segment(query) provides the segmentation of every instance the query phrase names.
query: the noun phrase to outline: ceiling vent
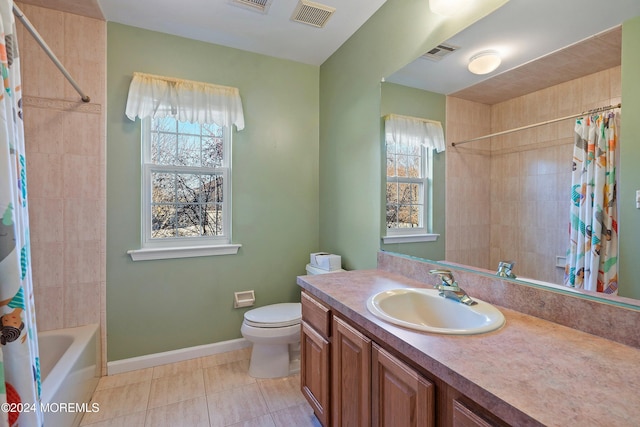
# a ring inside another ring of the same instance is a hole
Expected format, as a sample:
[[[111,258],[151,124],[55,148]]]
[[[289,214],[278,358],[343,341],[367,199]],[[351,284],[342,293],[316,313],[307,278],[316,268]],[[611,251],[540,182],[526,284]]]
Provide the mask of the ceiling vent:
[[[266,14],[273,0],[231,0],[232,4],[243,7],[243,8],[261,12]]]
[[[437,46],[421,56],[422,58],[427,59],[434,61],[440,61],[444,57],[456,51],[460,47],[442,43]]]
[[[335,10],[335,8],[305,0],[300,0],[293,14],[291,20],[321,28],[324,27],[329,18],[331,17]]]

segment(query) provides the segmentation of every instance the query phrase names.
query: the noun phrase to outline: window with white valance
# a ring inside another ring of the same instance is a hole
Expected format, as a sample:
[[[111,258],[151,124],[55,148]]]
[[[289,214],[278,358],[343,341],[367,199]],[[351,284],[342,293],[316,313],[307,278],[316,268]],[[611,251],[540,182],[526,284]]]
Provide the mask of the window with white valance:
[[[135,72],[130,85],[125,114],[131,121],[138,117],[142,119],[149,117],[156,118],[173,117],[182,122],[206,124],[215,124],[219,126],[229,127],[234,124],[238,130],[244,129],[244,118],[241,99],[237,88],[217,85],[206,83],[147,74]]]
[[[390,114],[385,117],[385,140],[387,143],[410,144],[423,145],[424,147],[433,149],[439,153],[445,150],[445,140],[442,126],[440,122],[420,118]]]
[[[385,117],[386,173],[386,236],[383,237],[384,243],[398,243],[436,240],[438,235],[431,233],[430,220],[433,152],[441,152],[445,150],[444,134],[440,122],[419,118],[392,114]]]
[[[134,73],[129,92],[125,113],[130,120],[141,119],[142,150],[141,173],[142,178],[141,239],[142,248],[128,251],[134,261],[156,259],[235,254],[241,245],[231,243],[231,129],[234,124],[239,131],[245,127],[240,95],[237,88],[138,73]]]

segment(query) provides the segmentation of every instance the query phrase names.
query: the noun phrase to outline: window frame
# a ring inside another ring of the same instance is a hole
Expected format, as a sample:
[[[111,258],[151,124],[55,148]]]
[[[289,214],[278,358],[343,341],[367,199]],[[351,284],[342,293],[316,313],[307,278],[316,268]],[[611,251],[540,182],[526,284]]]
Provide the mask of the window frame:
[[[141,249],[127,251],[134,261],[141,260],[177,258],[200,256],[236,254],[241,245],[231,243],[232,221],[232,173],[231,169],[232,159],[231,128],[227,126],[221,126],[223,134],[223,154],[222,165],[213,167],[160,165],[151,162],[153,117],[141,119],[141,133],[142,137],[141,162]],[[152,176],[154,172],[183,173],[196,173],[222,175],[223,181],[223,189],[222,214],[223,222],[222,235],[212,236],[171,237],[157,238],[152,237],[152,195],[153,187]]]
[[[386,159],[388,158],[388,148],[389,144],[385,140],[385,185],[384,208],[385,216],[384,222],[385,230],[385,234],[382,238],[385,244],[396,243],[404,243],[430,241],[435,241],[440,235],[432,233],[432,206],[433,197],[432,193],[433,181],[433,164],[434,156],[433,149],[425,147],[424,144],[420,144],[420,177],[405,177],[391,176],[387,175]],[[386,219],[386,215],[388,204],[386,193],[388,183],[409,184],[417,183],[422,187],[419,195],[422,206],[422,214],[420,218],[420,222],[421,226],[408,228],[389,227]],[[397,167],[397,157],[396,159],[396,169]]]

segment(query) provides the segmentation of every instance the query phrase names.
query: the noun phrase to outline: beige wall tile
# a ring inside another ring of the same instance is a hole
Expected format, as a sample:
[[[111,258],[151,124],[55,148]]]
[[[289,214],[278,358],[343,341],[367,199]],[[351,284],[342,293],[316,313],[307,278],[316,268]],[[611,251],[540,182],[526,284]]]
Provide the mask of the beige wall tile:
[[[38,331],[44,331],[64,328],[63,309],[64,287],[38,287],[34,285],[34,295],[36,311],[36,320]]]
[[[63,242],[31,242],[32,271],[33,283],[34,288],[55,287],[64,287],[63,269],[64,265],[63,250]]]
[[[73,284],[65,284],[64,289],[64,327],[75,327],[85,325],[92,323],[99,323],[100,319],[100,313],[94,308],[99,305],[100,299],[100,289],[98,281],[93,283]]]
[[[35,197],[31,196],[31,191],[29,191],[29,220],[32,244],[39,243],[43,243],[62,242],[64,237],[64,219],[63,200],[59,198]],[[29,177],[28,183],[30,189],[33,183]]]
[[[36,153],[32,153],[27,150],[27,181],[29,196],[31,198],[61,198],[63,194],[62,188],[63,178],[63,156],[58,154]]]
[[[75,284],[90,283],[99,283],[100,279],[100,263],[101,249],[100,251],[101,241],[72,241],[64,243],[64,281],[66,286]]]

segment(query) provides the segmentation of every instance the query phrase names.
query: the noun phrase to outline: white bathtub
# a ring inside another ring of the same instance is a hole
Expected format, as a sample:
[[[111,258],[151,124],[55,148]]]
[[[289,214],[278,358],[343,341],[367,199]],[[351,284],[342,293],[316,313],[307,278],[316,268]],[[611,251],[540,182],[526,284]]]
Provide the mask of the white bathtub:
[[[38,335],[42,389],[41,399],[44,410],[44,427],[75,427],[79,424],[84,413],[92,408],[89,402],[97,385],[100,376],[99,349],[99,325],[93,324],[86,326],[41,332]]]

